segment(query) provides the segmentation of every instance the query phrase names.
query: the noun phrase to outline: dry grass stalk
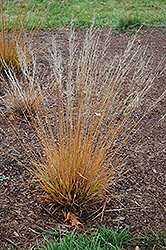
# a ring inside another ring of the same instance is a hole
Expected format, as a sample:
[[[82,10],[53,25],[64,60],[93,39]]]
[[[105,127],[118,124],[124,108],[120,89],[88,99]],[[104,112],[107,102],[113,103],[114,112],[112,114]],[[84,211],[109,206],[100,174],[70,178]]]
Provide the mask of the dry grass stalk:
[[[36,176],[41,187],[46,191],[46,195],[52,204],[58,204],[64,207],[72,208],[76,207],[87,208],[105,198],[106,192],[112,182],[116,180],[118,171],[122,169],[124,174],[124,167],[130,154],[136,152],[134,148],[137,144],[137,142],[123,154],[121,154],[121,149],[128,139],[137,129],[140,123],[148,112],[164,97],[165,92],[155,100],[135,122],[129,126],[129,118],[132,117],[134,110],[145,96],[152,85],[154,79],[160,76],[159,71],[160,65],[153,71],[148,70],[152,63],[152,56],[145,61],[145,54],[146,48],[138,47],[135,51],[134,44],[136,37],[129,43],[123,55],[114,57],[106,65],[105,60],[106,48],[99,54],[99,38],[91,29],[87,31],[84,43],[79,51],[77,44],[75,44],[74,33],[71,31],[71,39],[69,39],[69,55],[68,72],[66,84],[64,84],[65,76],[63,75],[62,60],[61,54],[56,50],[56,42],[53,40],[53,50],[52,57],[54,64],[52,67],[54,76],[54,80],[52,88],[53,95],[53,107],[49,111],[43,97],[42,102],[45,117],[44,121],[39,111],[35,121],[33,118],[33,125],[38,143],[38,149],[36,152],[31,148],[23,144],[25,151],[31,160],[32,167],[32,171]],[[74,73],[74,62],[76,62],[76,70]],[[20,141],[19,135],[16,135]]]

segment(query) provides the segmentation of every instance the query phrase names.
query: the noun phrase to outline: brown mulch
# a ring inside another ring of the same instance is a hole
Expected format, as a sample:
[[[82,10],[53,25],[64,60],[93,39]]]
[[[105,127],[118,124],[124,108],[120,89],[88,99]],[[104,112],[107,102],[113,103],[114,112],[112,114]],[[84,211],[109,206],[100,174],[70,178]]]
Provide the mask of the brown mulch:
[[[97,222],[101,224],[105,224],[110,227],[114,227],[118,225],[121,228],[129,226],[131,232],[138,233],[143,229],[149,229],[159,233],[165,231],[166,221],[166,185],[165,180],[166,170],[164,146],[165,142],[165,124],[163,122],[147,134],[139,158],[140,161],[150,155],[154,156],[131,170],[112,185],[112,191],[116,198],[106,203],[104,214],[101,223],[101,212],[104,204],[100,204],[101,208],[97,214],[97,218],[93,220],[90,219],[86,221],[80,218],[81,222],[94,225]],[[27,247],[30,243],[34,244],[37,238],[41,242],[43,231],[38,227],[45,228],[52,227],[57,228],[57,220],[64,221],[63,214],[59,211],[54,213],[55,218],[52,218],[43,207],[42,189],[36,187],[35,182],[28,170],[21,166],[14,160],[12,160],[6,153],[15,142],[14,136],[1,116],[0,118],[0,127],[3,131],[0,130],[0,148],[1,152],[0,159],[0,176],[5,176],[6,180],[0,181],[0,229],[5,235],[22,249]],[[154,67],[161,60],[166,53],[166,29],[162,28],[163,29],[144,30],[144,33],[138,35],[137,39],[141,45],[148,39],[149,46],[147,50],[147,54],[154,53]],[[125,34],[111,35],[108,28],[103,28],[101,32],[101,43],[105,41],[108,36],[111,36],[111,41],[109,45],[109,49],[108,56],[117,53],[122,53],[131,37],[131,35]],[[144,120],[141,128],[140,126],[140,133],[144,133],[148,132],[148,127],[156,123],[165,113],[165,99],[163,99],[147,116]],[[149,90],[147,98],[151,99],[155,96],[161,94],[165,88],[166,77],[163,74],[160,80],[156,80],[154,87]],[[63,56],[67,58],[66,51],[66,47],[68,43],[69,33],[69,29],[60,30],[57,39],[57,44],[61,48]],[[45,31],[41,31],[36,35],[36,39],[41,38],[40,44],[44,44],[48,39],[57,34],[57,30],[49,30]],[[49,68],[46,50],[39,55],[38,63],[45,68]],[[18,132],[22,133],[22,125],[28,131],[27,125],[21,119],[11,120]],[[81,41],[85,33],[84,29],[76,29],[77,40]],[[0,235],[0,249],[3,249],[10,244]],[[5,92],[0,82],[0,94],[2,97]],[[141,112],[145,108],[140,105],[136,112]],[[6,135],[4,130],[10,138],[10,144]]]

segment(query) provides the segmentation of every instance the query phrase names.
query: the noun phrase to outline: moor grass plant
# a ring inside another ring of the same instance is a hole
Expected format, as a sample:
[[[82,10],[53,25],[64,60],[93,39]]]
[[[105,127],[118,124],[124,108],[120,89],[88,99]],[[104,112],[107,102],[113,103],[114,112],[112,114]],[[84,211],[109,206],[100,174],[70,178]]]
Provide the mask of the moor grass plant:
[[[4,71],[4,64],[8,65],[8,67],[15,69],[20,70],[19,62],[19,58],[17,49],[18,47],[25,51],[24,52],[24,53],[26,57],[26,63],[28,64],[31,60],[30,53],[29,55],[29,50],[31,46],[34,35],[38,28],[41,22],[34,22],[28,32],[25,32],[24,28],[24,24],[31,21],[30,20],[30,19],[33,8],[30,9],[31,0],[24,5],[21,1],[16,2],[15,7],[11,7],[11,1],[5,1],[1,0],[0,3],[0,7],[1,11],[0,16],[0,26],[1,30],[0,37],[0,71]],[[17,17],[13,18],[14,14],[15,11],[16,12],[15,16]]]
[[[10,69],[7,64],[3,64],[5,75],[6,77],[7,75],[8,81],[6,85],[5,82],[5,77],[1,76],[1,80],[3,81],[5,88],[6,92],[4,96],[0,98],[5,106],[6,108],[4,113],[8,116],[18,116],[22,118],[28,119],[32,119],[32,117],[35,117],[37,113],[41,108],[42,104],[39,88],[40,83],[36,74],[35,66],[35,62],[34,61],[34,66],[32,70],[34,74],[30,74],[28,66],[26,62],[26,58],[24,52],[19,47],[18,51],[19,59],[21,63],[20,64],[20,68],[22,73],[22,78],[18,79],[15,72],[11,70]]]
[[[50,51],[50,67],[52,74],[47,92],[48,96],[46,99],[39,85],[38,91],[42,105],[42,109],[37,110],[36,117],[29,122],[34,131],[35,145],[34,141],[26,143],[15,129],[13,124],[6,118],[11,127],[13,132],[21,144],[23,157],[27,156],[29,164],[25,166],[35,175],[38,183],[45,192],[46,199],[51,204],[56,205],[71,211],[80,211],[94,208],[94,204],[110,198],[111,184],[128,171],[134,167],[141,165],[144,161],[135,156],[142,146],[146,133],[140,135],[133,143],[129,143],[130,137],[134,137],[140,125],[147,113],[151,111],[164,96],[165,91],[154,100],[148,99],[147,93],[153,84],[154,79],[162,76],[161,63],[154,69],[152,66],[153,56],[146,57],[147,45],[143,46],[139,45],[136,40],[136,36],[130,41],[123,54],[113,56],[109,59],[106,57],[109,40],[105,42],[102,48],[100,46],[100,31],[94,31],[92,28],[87,30],[83,44],[77,44],[73,30],[71,30],[71,35],[69,41],[69,55],[67,64],[64,63],[61,53],[57,48],[55,39],[53,40],[52,51]],[[135,113],[140,103],[144,104],[144,111]],[[163,121],[164,117],[160,117],[154,126]],[[124,150],[124,145],[128,146]],[[24,165],[24,161],[19,163]]]

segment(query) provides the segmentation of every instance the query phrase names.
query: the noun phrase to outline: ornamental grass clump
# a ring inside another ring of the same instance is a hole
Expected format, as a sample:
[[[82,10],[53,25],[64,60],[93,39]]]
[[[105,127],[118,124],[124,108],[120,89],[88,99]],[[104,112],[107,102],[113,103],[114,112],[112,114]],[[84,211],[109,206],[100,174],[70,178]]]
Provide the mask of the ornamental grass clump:
[[[3,72],[4,68],[4,64],[8,65],[8,67],[13,69],[16,70],[20,70],[19,62],[19,58],[17,50],[18,47],[24,50],[24,54],[26,55],[26,60],[27,64],[31,61],[31,57],[29,53],[29,49],[32,43],[32,42],[34,35],[38,28],[41,22],[33,23],[29,31],[25,32],[24,28],[24,24],[29,22],[31,14],[34,8],[30,8],[31,1],[28,2],[26,7],[22,2],[17,1],[14,5],[9,1],[5,1],[1,0],[0,2],[1,6],[0,7],[1,15],[0,26],[1,30],[0,39],[0,71]],[[14,6],[11,9],[10,5]],[[36,43],[35,48],[37,45]]]
[[[20,62],[20,68],[22,72],[22,76],[20,76],[18,80],[15,72],[11,70],[9,66],[7,65],[3,65],[5,74],[5,77],[1,77],[2,82],[3,81],[5,88],[5,95],[4,95],[0,98],[2,102],[5,107],[5,114],[12,117],[14,116],[18,116],[27,120],[30,120],[36,116],[40,109],[41,112],[42,102],[43,95],[41,98],[40,90],[41,78],[39,81],[38,76],[36,76],[35,64],[34,62],[34,67],[32,69],[32,75],[29,71],[28,65],[26,63],[26,59],[25,59],[23,51],[21,51],[21,48],[18,48],[18,53]],[[7,77],[8,81],[6,82],[6,76]]]
[[[32,124],[35,134],[37,149],[31,144],[26,146],[12,126],[13,131],[22,144],[25,151],[31,164],[27,167],[35,175],[38,182],[45,192],[47,200],[52,204],[58,205],[69,210],[80,209],[90,209],[94,204],[106,199],[110,192],[110,185],[114,182],[127,171],[133,167],[140,164],[139,159],[135,162],[131,162],[132,157],[140,147],[138,138],[132,145],[130,143],[124,150],[123,146],[126,145],[130,136],[136,133],[140,123],[148,112],[163,98],[165,92],[154,101],[148,104],[141,116],[134,116],[134,111],[144,98],[152,85],[155,78],[161,76],[160,65],[152,71],[152,57],[145,58],[146,49],[136,44],[136,36],[129,43],[122,56],[117,55],[109,59],[106,56],[109,40],[104,43],[104,47],[101,50],[100,41],[98,33],[89,29],[86,34],[83,44],[77,44],[72,30],[69,42],[69,56],[67,64],[64,64],[62,56],[56,45],[56,41],[54,39],[53,44],[50,61],[52,72],[52,80],[50,84],[49,102],[50,104],[49,109],[45,98],[41,98],[44,115],[38,110],[36,119],[32,119]],[[143,140],[144,134],[139,137]],[[42,89],[40,92],[42,97]]]
[[[23,82],[22,84],[12,86],[12,88],[8,88],[7,91],[6,95],[1,98],[3,101],[4,106],[5,104],[6,110],[6,115],[13,117],[14,116],[19,116],[20,118],[31,119],[33,118],[31,117],[35,117],[39,109],[41,108],[42,104],[38,90],[35,90],[33,86],[31,85],[31,81],[30,84],[28,87],[21,87],[23,86]]]

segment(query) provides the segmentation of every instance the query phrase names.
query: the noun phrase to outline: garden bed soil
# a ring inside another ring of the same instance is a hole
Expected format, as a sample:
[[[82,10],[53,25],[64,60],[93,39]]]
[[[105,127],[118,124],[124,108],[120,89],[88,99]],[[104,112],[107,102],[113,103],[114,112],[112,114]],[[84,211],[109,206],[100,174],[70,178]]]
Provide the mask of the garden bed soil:
[[[84,220],[80,217],[80,221],[86,225],[90,224],[93,225],[97,223],[111,227],[116,227],[118,224],[120,229],[128,225],[131,232],[138,234],[144,229],[150,229],[157,233],[164,232],[166,224],[166,186],[165,179],[166,169],[164,149],[165,143],[165,125],[163,121],[155,128],[148,133],[149,126],[155,125],[158,120],[164,115],[166,110],[165,98],[157,104],[157,105],[144,119],[140,132],[149,134],[141,150],[139,161],[151,156],[151,158],[128,172],[112,185],[112,193],[117,197],[113,200],[108,200],[104,211],[104,215],[101,222],[101,212],[104,204],[99,204],[100,210],[91,218]],[[56,218],[62,222],[62,229],[66,228],[63,223],[65,217],[61,211],[54,212],[54,218],[49,215],[43,207],[50,208],[44,203],[42,190],[35,185],[35,181],[28,170],[9,157],[10,148],[16,141],[13,134],[10,130],[9,126],[1,116],[0,118],[0,148],[1,152],[0,157],[0,177],[4,176],[7,178],[0,181],[0,232],[2,232],[21,249],[26,249],[30,243],[34,245],[37,239],[41,243],[43,231],[39,228],[47,229],[50,225],[53,228],[57,228],[58,222]],[[141,45],[148,41],[147,55],[155,54],[153,63],[154,67],[166,55],[166,29],[143,30],[138,36],[137,40]],[[111,37],[108,50],[108,57],[114,54],[123,52],[132,35],[124,34],[118,34],[115,36],[110,33],[109,27],[101,29],[101,45],[105,41],[108,36]],[[153,100],[154,96],[158,96],[165,90],[166,76],[162,75],[155,83],[148,93],[148,98]],[[61,49],[63,57],[67,57],[66,50],[70,33],[70,29],[63,29],[58,33],[57,40],[57,44]],[[41,30],[36,35],[36,39],[41,38],[40,43],[51,42],[51,37],[57,34],[57,30]],[[17,117],[10,121],[15,127],[18,133],[21,134],[23,129],[29,130],[26,123]],[[45,51],[40,53],[38,60],[41,68],[49,68],[49,62],[47,59],[47,48]],[[0,249],[4,249],[10,244],[1,233],[0,236]],[[85,34],[85,29],[76,30],[77,41],[82,41]],[[140,106],[136,112],[143,112],[144,106]],[[3,86],[3,82],[1,86],[1,97],[5,92]],[[163,62],[163,68],[165,67]],[[49,211],[53,212],[53,209]]]

